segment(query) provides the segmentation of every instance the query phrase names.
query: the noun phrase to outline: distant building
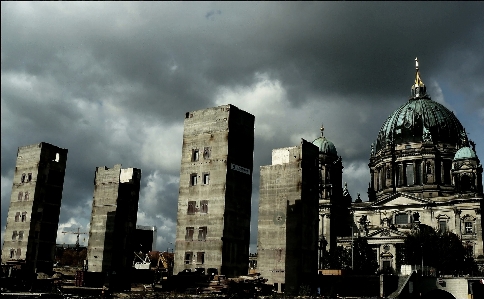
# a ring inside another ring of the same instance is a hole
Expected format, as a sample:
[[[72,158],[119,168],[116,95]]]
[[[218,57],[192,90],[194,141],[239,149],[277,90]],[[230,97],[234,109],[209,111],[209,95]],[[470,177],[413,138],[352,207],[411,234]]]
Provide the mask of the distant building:
[[[42,143],[27,146],[19,147],[18,151],[6,228],[2,253],[2,263],[14,263],[18,262],[25,263],[26,269],[33,272],[48,272],[52,271],[54,259],[59,218],[68,149],[60,148],[50,144],[42,142]]]
[[[156,226],[144,226],[138,225],[137,224],[133,239],[134,252],[141,252],[145,254],[151,251],[156,251],[156,246],[157,230]]]
[[[272,153],[272,165],[260,167],[260,195],[259,204],[257,269],[263,278],[268,279],[267,283],[273,285],[275,290],[279,292],[298,293],[300,285],[310,285],[317,272],[318,209],[319,177],[318,148],[309,142],[303,140],[300,146],[276,149]]]
[[[88,272],[101,272],[109,274],[115,272],[118,274],[131,269],[134,257],[134,247],[133,242],[136,226],[139,196],[141,173],[141,169],[133,168],[122,169],[120,164],[119,164],[110,169],[106,167],[96,167],[94,192],[87,254],[88,266]]]
[[[254,135],[254,116],[230,104],[217,107],[185,113],[178,206],[174,270],[174,274],[184,271],[216,272],[231,277],[247,274],[248,268],[247,262],[249,253],[251,205]]]

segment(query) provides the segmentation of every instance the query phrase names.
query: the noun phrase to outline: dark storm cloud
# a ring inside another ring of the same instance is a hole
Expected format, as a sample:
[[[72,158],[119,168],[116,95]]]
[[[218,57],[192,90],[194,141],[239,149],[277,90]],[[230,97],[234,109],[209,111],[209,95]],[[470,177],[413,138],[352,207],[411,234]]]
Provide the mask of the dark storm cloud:
[[[436,96],[443,85],[445,100],[470,116],[458,116],[478,144],[478,155],[484,142],[477,132],[484,121],[484,63],[482,54],[484,30],[483,5],[478,2],[456,2],[274,3],[270,2],[234,3],[221,2],[187,3],[158,2],[154,3],[80,3],[2,3],[1,34],[2,88],[1,92],[2,176],[2,229],[5,225],[10,191],[3,192],[4,185],[10,189],[17,147],[44,141],[69,149],[61,219],[64,224],[77,215],[81,215],[84,228],[89,217],[95,167],[122,163],[124,167],[138,167],[143,169],[140,208],[143,225],[166,226],[158,231],[164,242],[173,242],[183,119],[185,112],[214,106],[229,100],[256,116],[256,140],[254,158],[254,214],[258,204],[259,166],[271,164],[271,149],[296,145],[301,137],[310,140],[318,137],[321,123],[326,127],[325,134],[336,146],[345,166],[344,179],[348,181],[354,199],[359,191],[364,199],[369,173],[365,168],[368,161],[369,149],[386,117],[408,99],[414,74],[413,58],[419,56],[423,78],[432,96]],[[252,217],[252,244],[255,240],[256,217]],[[446,91],[460,95],[459,102],[446,95]]]

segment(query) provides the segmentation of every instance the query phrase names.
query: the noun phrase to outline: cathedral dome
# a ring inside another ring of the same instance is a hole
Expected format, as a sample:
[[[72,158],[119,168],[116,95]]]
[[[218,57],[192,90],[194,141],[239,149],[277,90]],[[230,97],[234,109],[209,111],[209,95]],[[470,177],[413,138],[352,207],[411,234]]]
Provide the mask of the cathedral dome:
[[[376,143],[376,152],[382,150],[386,145],[392,141],[396,144],[401,144],[413,142],[420,143],[425,140],[426,141],[445,143],[453,145],[459,145],[461,140],[468,139],[462,125],[455,115],[443,105],[432,100],[426,93],[426,88],[421,79],[417,64],[416,78],[415,83],[412,87],[412,98],[406,103],[392,113],[383,124],[379,132]]]
[[[337,156],[337,152],[336,148],[333,143],[324,136],[323,135],[324,127],[321,127],[321,137],[315,139],[312,143],[318,147],[320,153],[332,155]]]
[[[454,157],[454,160],[469,159],[474,159],[477,157],[474,151],[469,147],[461,147],[456,153]]]

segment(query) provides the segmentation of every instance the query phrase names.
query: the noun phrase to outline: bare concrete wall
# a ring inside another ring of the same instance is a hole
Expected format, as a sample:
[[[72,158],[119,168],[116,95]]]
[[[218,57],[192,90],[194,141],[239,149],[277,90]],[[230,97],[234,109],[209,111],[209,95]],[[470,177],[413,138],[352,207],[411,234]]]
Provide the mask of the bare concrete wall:
[[[303,141],[300,146],[273,150],[273,165],[260,167],[261,173],[258,226],[258,268],[262,277],[268,279],[268,284],[276,284],[279,291],[284,290],[289,293],[296,293],[301,285],[305,284],[310,285],[317,272],[318,204],[318,148],[310,143]]]
[[[185,269],[193,271],[197,268],[207,271],[210,267],[221,273],[230,276],[242,275],[247,273],[248,248],[250,240],[250,213],[253,159],[254,129],[254,116],[230,104],[186,113],[184,129],[181,165],[174,272],[176,274]]]
[[[87,256],[89,272],[107,272],[117,270],[121,271],[131,267],[133,258],[133,247],[132,240],[136,225],[139,196],[141,174],[141,170],[134,168],[122,169],[120,164],[119,164],[110,169],[106,167],[96,167],[95,178],[94,194],[91,218]]]
[[[52,271],[63,187],[68,150],[60,148],[50,144],[42,142],[42,143],[19,147],[13,181],[12,190],[2,253],[2,262],[11,261],[26,261],[26,265],[31,271],[48,272]]]

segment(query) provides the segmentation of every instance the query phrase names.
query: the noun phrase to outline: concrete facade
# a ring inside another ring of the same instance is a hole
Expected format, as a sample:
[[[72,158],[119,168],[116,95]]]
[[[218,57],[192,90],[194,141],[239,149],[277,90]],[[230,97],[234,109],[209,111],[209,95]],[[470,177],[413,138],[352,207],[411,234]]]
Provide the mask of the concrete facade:
[[[141,175],[141,169],[133,168],[122,169],[120,163],[112,168],[102,167],[97,167],[95,172],[94,191],[87,256],[88,264],[88,272],[104,272],[109,273],[114,271],[121,272],[126,271],[132,267],[133,259],[133,236],[136,226]]]
[[[277,149],[272,151],[272,165],[260,167],[260,189],[258,231],[258,248],[257,267],[262,277],[268,279],[267,283],[274,285],[274,289],[279,292],[296,293],[301,285],[310,285],[317,272],[318,208],[319,193],[318,186],[319,176],[318,147],[303,140],[300,146]]]
[[[50,144],[42,142],[42,143],[19,147],[17,157],[9,209],[2,253],[2,263],[17,262],[24,262],[28,271],[37,272],[51,272],[53,265],[62,194],[68,150],[60,148]]]
[[[231,105],[215,107],[186,113],[184,125],[177,221],[177,228],[175,250],[174,273],[177,274],[182,271],[201,271],[206,273],[216,271],[229,277],[248,274],[247,263],[249,252],[251,204],[254,137],[254,116]]]

